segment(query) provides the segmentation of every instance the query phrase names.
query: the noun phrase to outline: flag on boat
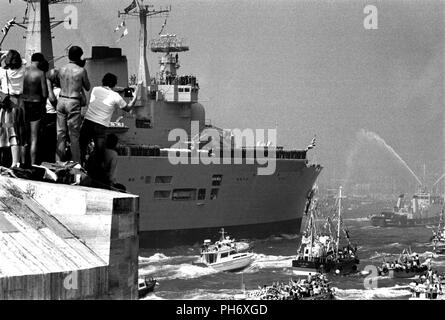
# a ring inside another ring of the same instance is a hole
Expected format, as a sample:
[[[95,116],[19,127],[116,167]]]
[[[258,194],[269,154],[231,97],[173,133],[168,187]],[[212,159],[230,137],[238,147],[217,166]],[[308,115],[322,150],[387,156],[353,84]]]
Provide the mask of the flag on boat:
[[[120,37],[116,42],[118,42],[124,37],[127,35],[128,35],[128,30],[126,27]]]
[[[127,14],[137,6],[136,1],[137,0],[133,0],[133,1],[128,7],[124,9],[124,12]]]
[[[307,147],[307,150],[313,149],[316,145],[316,143],[315,145],[316,137],[314,137],[311,142]]]

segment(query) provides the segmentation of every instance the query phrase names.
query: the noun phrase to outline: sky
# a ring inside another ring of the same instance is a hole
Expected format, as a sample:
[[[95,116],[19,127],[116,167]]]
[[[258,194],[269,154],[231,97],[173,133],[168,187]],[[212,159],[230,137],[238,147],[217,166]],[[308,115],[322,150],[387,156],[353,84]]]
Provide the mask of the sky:
[[[426,181],[430,185],[445,172],[444,108],[445,24],[445,0],[326,1],[270,0],[191,0],[173,1],[150,1],[155,7],[171,5],[171,11],[164,31],[186,39],[191,50],[180,55],[181,65],[180,73],[197,75],[200,86],[200,101],[206,108],[206,118],[212,119],[212,123],[223,128],[278,128],[278,144],[290,148],[304,148],[316,134],[318,146],[309,152],[310,159],[325,166],[320,179],[326,181],[359,177],[364,181],[376,177],[393,177],[402,183],[412,184],[416,181],[403,164],[388,150],[390,146],[414,173]],[[85,0],[77,5],[80,27],[76,30],[65,30],[62,26],[54,30],[55,56],[63,54],[63,49],[72,43],[82,46],[88,57],[92,45],[120,46],[129,60],[129,72],[135,74],[137,67],[137,20],[126,18],[129,34],[118,43],[119,34],[112,31],[122,20],[116,12],[130,4],[131,0]],[[22,18],[26,2],[18,0],[0,0],[0,25],[14,16]],[[378,10],[378,29],[368,30],[364,28],[363,21],[367,15],[363,11],[366,5],[374,5]],[[23,30],[14,28],[3,45],[24,50]],[[149,21],[150,38],[156,38],[165,18],[156,18]],[[51,15],[60,19],[64,17],[65,3],[51,6]],[[152,75],[157,69],[157,55],[149,52],[149,65]],[[381,143],[382,138],[388,147]]]

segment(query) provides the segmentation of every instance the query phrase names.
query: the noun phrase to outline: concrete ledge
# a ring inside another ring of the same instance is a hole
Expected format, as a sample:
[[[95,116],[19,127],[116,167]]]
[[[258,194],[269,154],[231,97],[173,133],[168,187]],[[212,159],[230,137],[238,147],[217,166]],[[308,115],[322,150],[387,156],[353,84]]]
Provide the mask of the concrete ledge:
[[[133,195],[98,189],[0,177],[0,299],[92,299],[96,298],[127,299],[137,299],[138,260],[139,240],[139,198]],[[18,257],[26,261],[21,267]],[[10,244],[3,247],[2,242]]]

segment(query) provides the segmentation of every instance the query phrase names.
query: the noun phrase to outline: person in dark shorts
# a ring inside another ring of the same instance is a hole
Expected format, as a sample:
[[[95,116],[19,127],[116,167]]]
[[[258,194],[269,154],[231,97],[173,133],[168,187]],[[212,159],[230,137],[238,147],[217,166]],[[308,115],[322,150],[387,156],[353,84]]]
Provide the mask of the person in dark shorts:
[[[31,58],[31,65],[26,68],[23,86],[23,97],[25,113],[25,119],[29,128],[29,132],[28,141],[30,145],[29,151],[31,164],[36,164],[38,148],[38,142],[40,121],[44,116],[46,112],[46,103],[48,95],[48,91],[45,72],[39,68],[45,65],[45,57],[40,53],[34,53]]]
[[[81,156],[79,142],[81,122],[81,106],[84,99],[83,90],[90,91],[90,85],[87,72],[82,66],[81,68],[83,51],[79,46],[72,46],[68,53],[69,63],[59,69],[57,73],[60,83],[61,92],[57,104],[57,149],[56,160],[61,161],[68,160],[66,154],[66,143],[69,136],[70,144],[71,160],[75,162],[81,162]]]

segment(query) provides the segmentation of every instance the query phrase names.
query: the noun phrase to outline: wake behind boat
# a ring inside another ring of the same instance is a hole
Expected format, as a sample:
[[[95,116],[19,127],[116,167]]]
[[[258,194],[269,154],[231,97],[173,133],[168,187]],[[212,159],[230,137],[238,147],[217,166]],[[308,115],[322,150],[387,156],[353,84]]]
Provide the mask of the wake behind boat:
[[[250,245],[246,242],[236,242],[235,239],[225,236],[224,228],[220,230],[221,236],[220,240],[212,244],[210,239],[205,240],[201,249],[201,253],[200,262],[193,264],[207,266],[219,271],[234,271],[241,270],[250,265],[254,258],[254,254],[247,251]]]

